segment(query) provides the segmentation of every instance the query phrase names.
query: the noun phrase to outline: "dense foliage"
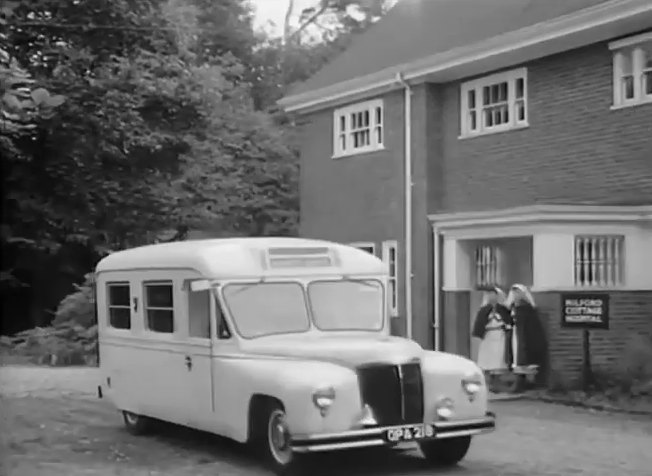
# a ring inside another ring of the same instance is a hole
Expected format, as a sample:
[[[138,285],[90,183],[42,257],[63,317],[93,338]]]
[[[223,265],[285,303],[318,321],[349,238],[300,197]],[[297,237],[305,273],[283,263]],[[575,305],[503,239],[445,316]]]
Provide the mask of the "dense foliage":
[[[4,317],[2,334],[37,326],[46,326],[66,309],[80,305],[73,319],[57,317],[58,326],[64,320],[87,326],[88,303],[82,291],[74,287],[106,252],[142,243],[183,238],[195,229],[219,235],[290,235],[296,232],[298,217],[298,161],[291,120],[274,105],[292,83],[306,79],[341,49],[351,37],[379,16],[384,0],[315,0],[316,9],[290,13],[298,20],[285,38],[271,38],[254,31],[252,7],[244,0],[24,0],[3,2],[0,11],[0,153],[3,177],[3,205],[0,237],[3,257],[0,278]],[[326,18],[327,28],[319,23]]]

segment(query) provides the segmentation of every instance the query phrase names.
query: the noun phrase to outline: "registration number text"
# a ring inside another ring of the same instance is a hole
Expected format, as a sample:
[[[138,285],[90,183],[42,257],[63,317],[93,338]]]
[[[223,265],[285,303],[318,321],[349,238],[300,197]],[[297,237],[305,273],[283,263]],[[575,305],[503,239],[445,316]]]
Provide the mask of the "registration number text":
[[[405,426],[388,429],[386,435],[387,440],[391,442],[397,442],[418,440],[434,437],[434,428],[430,425],[408,425]]]

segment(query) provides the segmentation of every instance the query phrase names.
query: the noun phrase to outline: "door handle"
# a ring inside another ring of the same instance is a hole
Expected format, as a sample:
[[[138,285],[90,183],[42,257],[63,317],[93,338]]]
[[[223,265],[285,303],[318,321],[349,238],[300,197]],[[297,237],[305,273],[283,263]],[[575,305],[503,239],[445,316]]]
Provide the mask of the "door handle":
[[[192,369],[192,358],[189,356],[185,356],[185,364],[189,371]]]

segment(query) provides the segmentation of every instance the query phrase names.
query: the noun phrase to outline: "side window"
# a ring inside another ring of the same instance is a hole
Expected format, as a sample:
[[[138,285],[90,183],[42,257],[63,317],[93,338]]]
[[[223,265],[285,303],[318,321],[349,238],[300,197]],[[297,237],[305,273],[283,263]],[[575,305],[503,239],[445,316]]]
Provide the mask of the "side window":
[[[130,287],[129,283],[108,283],[107,285],[109,325],[114,328],[121,329],[131,329]]]
[[[188,312],[189,324],[189,337],[210,338],[210,291],[208,290],[195,292],[188,291],[189,308]]]
[[[155,282],[145,283],[145,308],[147,329],[154,332],[165,333],[174,333],[174,314],[173,291],[173,283],[168,281],[166,282]]]
[[[223,340],[231,339],[232,335],[230,329],[226,320],[221,306],[219,300],[215,299],[216,309],[216,319],[218,326],[217,331],[217,335],[218,339]]]

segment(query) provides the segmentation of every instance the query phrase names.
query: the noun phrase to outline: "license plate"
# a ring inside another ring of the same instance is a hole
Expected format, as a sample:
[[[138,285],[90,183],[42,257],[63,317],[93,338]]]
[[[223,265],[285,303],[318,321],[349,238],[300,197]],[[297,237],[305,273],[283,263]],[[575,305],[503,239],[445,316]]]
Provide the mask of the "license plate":
[[[386,431],[386,439],[391,442],[400,442],[420,440],[433,437],[434,435],[434,428],[430,425],[409,425],[391,428]]]

